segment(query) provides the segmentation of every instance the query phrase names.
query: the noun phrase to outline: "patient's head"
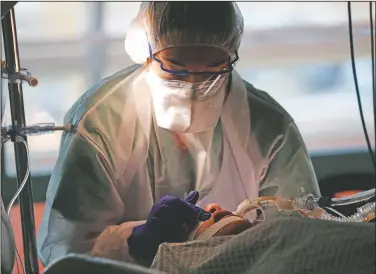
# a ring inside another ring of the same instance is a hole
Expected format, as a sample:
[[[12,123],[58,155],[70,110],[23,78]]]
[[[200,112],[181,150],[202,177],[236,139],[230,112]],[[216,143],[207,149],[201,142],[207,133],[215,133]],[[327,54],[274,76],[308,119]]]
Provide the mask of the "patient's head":
[[[211,213],[211,218],[208,220],[199,224],[191,234],[189,240],[198,239],[206,239],[212,237],[231,235],[235,235],[240,233],[253,226],[249,221],[237,216],[233,212],[226,210],[222,209],[219,205],[214,203],[215,204],[211,204],[204,208],[206,211]]]

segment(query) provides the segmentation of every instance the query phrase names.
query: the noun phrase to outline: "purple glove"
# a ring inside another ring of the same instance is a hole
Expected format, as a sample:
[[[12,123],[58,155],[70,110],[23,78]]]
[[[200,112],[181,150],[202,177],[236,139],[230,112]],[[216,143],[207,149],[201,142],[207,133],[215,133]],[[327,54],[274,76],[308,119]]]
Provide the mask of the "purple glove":
[[[182,242],[186,240],[187,234],[187,230],[192,229],[200,221],[205,221],[209,219],[211,214],[196,206],[195,205],[199,198],[199,193],[196,191],[192,191],[184,200],[168,195],[161,198],[152,208],[146,223],[133,229],[131,236],[128,238],[129,254],[136,259],[143,261],[147,264],[150,264],[154,258],[161,243],[168,242]]]

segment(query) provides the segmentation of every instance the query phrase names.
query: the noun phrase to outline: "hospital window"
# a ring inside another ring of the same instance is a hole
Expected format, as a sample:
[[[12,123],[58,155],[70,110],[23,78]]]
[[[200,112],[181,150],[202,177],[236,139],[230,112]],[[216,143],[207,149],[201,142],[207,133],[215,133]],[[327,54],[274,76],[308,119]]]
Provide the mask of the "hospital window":
[[[285,2],[281,3],[269,2],[237,2],[244,16],[245,30],[240,53],[240,60],[236,68],[243,78],[273,96],[294,118],[299,127],[311,153],[321,153],[336,149],[365,149],[366,145],[364,139],[357,107],[354,85],[352,79],[348,41],[346,3],[342,2]],[[27,66],[40,80],[40,85],[34,89],[24,85],[25,106],[27,115],[27,123],[48,122],[62,123],[64,115],[76,99],[100,79],[128,66],[132,63],[124,50],[124,38],[130,22],[138,12],[139,2],[19,2],[16,7],[16,15],[20,47],[21,63]],[[371,65],[368,20],[368,3],[353,3],[353,17],[358,75],[365,116],[370,118],[372,113],[371,86]],[[59,149],[60,133],[29,138],[32,173],[34,177],[49,173],[55,164]],[[7,176],[13,177],[15,173],[12,143],[5,146],[4,163]],[[366,122],[370,132],[372,121],[367,117]],[[374,132],[370,133],[372,141]]]
[[[120,37],[125,38],[125,35],[132,21],[138,13],[140,6],[140,2],[106,2],[103,11],[105,20],[104,18],[103,28],[105,32],[108,37],[116,37],[116,38]]]
[[[19,41],[21,43],[28,43],[33,42],[37,43],[61,41],[68,40],[81,39],[87,26],[86,22],[87,14],[86,3],[82,2],[23,2],[17,4],[15,8],[17,24],[17,29]]]

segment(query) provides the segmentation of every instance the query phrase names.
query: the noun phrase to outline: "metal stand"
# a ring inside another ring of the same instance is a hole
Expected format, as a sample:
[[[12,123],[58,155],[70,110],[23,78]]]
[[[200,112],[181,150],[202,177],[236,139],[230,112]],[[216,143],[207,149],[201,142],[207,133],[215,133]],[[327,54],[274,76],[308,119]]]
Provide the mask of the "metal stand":
[[[20,66],[14,8],[13,8],[1,19],[2,23],[6,64],[9,77],[9,84],[8,82],[10,104],[12,123],[12,127],[22,128],[26,126],[25,119],[22,85],[22,80],[13,75],[19,75],[21,70]],[[31,182],[30,175],[23,190],[21,191],[19,200],[20,202],[22,233],[24,253],[25,270],[27,274],[39,274],[38,263],[38,259],[36,247],[35,224]],[[20,186],[27,170],[27,156],[25,148],[21,143],[14,142],[15,155],[18,187]],[[23,137],[27,143],[26,136]]]

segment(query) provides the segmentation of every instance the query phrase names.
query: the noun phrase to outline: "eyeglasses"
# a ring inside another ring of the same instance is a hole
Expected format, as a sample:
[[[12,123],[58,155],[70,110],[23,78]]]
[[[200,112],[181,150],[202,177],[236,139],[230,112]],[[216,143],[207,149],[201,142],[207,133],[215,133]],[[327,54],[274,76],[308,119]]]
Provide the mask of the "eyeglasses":
[[[221,75],[232,72],[234,67],[236,63],[239,59],[238,54],[236,51],[234,61],[229,58],[228,65],[226,68],[214,71],[210,71],[194,72],[186,70],[179,70],[169,69],[164,66],[162,61],[156,58],[152,53],[152,49],[149,43],[149,50],[150,58],[151,58],[159,63],[160,65],[161,70],[162,70],[170,74],[181,76],[194,75]]]

